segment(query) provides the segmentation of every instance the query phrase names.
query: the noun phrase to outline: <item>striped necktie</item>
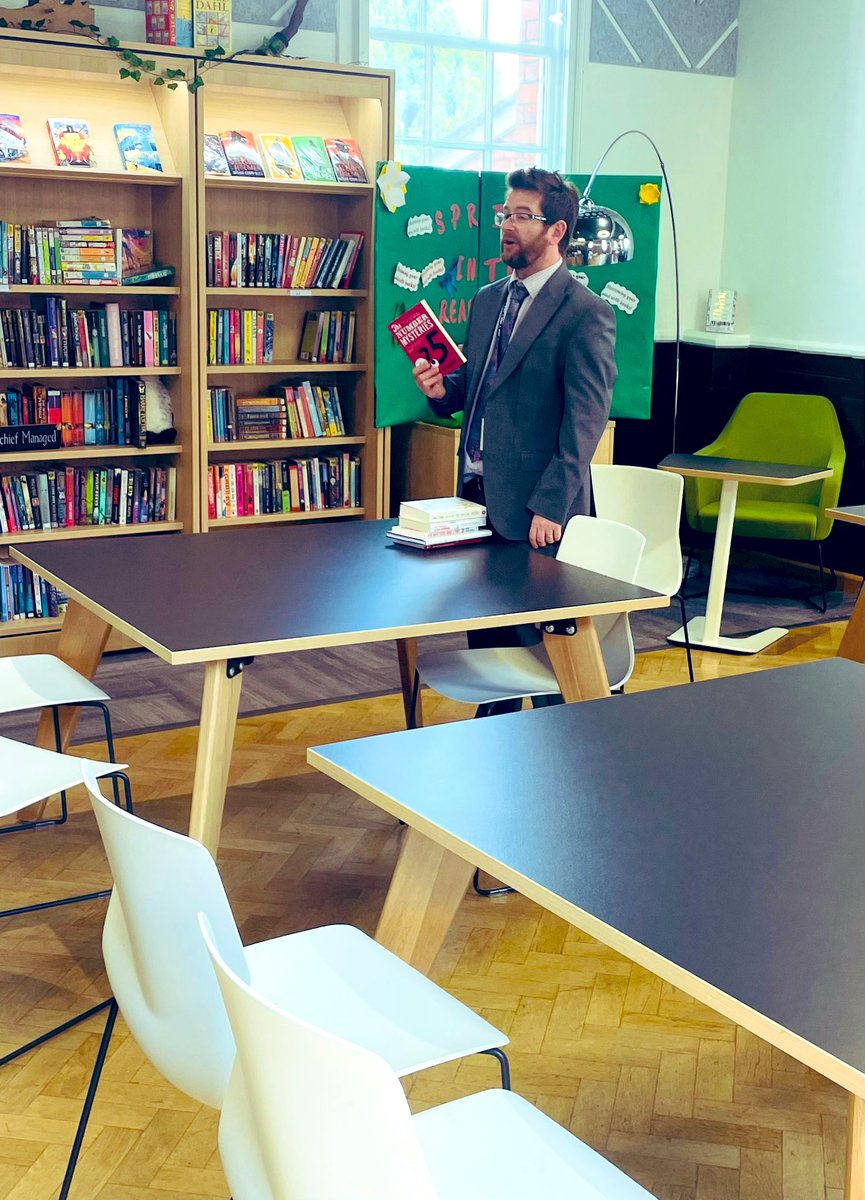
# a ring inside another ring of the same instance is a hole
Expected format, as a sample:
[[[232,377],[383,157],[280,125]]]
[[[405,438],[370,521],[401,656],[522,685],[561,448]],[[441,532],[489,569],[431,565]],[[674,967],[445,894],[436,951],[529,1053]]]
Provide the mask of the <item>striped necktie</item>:
[[[503,316],[498,325],[494,344],[488,356],[483,377],[478,388],[474,405],[470,416],[465,445],[467,454],[472,462],[478,462],[482,460],[481,434],[487,399],[493,381],[501,364],[514,329],[520,308],[529,293],[522,281],[516,280],[509,287],[507,301]]]

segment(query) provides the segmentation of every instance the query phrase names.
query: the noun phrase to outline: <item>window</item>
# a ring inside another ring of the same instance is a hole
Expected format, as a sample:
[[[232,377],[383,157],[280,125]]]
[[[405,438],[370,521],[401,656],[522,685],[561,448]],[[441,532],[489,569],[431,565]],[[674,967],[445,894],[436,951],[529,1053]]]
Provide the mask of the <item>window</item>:
[[[396,154],[397,160],[452,168],[508,170],[533,163],[555,169],[563,166],[564,146],[563,99],[567,91],[567,0],[369,0],[369,45],[371,65],[396,71]]]

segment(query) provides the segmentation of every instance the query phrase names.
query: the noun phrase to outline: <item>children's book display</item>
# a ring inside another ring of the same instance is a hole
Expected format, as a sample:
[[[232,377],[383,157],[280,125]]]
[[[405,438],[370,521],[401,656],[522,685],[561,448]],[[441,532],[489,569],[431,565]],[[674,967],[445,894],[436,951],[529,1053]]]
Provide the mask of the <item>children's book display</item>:
[[[89,123],[83,117],[47,117],[46,127],[56,163],[59,168],[93,169],[100,165],[92,144]],[[163,173],[164,167],[156,141],[153,126],[147,123],[130,122],[115,124],[113,128],[121,165],[126,172]],[[13,114],[0,114],[0,167],[10,165],[32,165],[27,138],[20,116]],[[218,167],[207,167],[208,173],[218,173]],[[222,173],[228,174],[227,163]],[[109,170],[113,164],[107,164]]]
[[[366,184],[369,180],[357,141],[351,138],[327,138],[311,135],[289,135],[281,133],[261,133],[257,135],[248,131],[229,130],[216,133],[205,133],[203,147],[205,176],[233,176],[241,178],[268,178],[278,181],[296,182]]]
[[[0,114],[0,164],[15,163],[26,163],[30,161],[26,138],[24,134],[19,116],[10,114]]]
[[[153,127],[149,124],[141,123],[115,124],[114,131],[124,168],[128,171],[163,172],[163,167],[154,138]]]
[[[77,118],[55,117],[48,119],[47,124],[53,147],[57,164],[63,166],[82,168],[93,168],[98,164],[90,141],[89,127],[86,121]]]

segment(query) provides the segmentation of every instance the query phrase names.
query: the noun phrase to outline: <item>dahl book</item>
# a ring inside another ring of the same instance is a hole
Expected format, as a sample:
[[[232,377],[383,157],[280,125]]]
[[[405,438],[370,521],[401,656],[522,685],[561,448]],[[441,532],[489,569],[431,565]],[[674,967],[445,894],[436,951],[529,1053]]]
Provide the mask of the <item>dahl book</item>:
[[[196,48],[206,49],[221,46],[227,53],[230,49],[232,16],[232,0],[193,0],[194,7],[193,16],[194,44]]]
[[[230,176],[229,165],[219,135],[214,133],[204,133],[203,148],[204,170],[206,175]]]
[[[450,374],[467,360],[425,300],[421,301],[390,323],[388,327],[413,364],[420,358],[437,362],[442,375]]]
[[[368,178],[360,152],[357,141],[349,138],[327,138],[324,143],[333,168],[337,181],[349,183],[368,183]]]
[[[294,135],[292,139],[292,144],[301,167],[304,179],[313,182],[336,182],[336,177],[332,166],[322,137],[313,135]]]
[[[163,173],[163,167],[154,138],[153,127],[149,124],[115,124],[114,131],[124,169],[128,171],[155,172]]]
[[[229,130],[219,134],[231,176],[265,178],[265,173],[260,154],[255,144],[254,135],[249,131]]]
[[[90,143],[89,127],[86,121],[75,118],[48,118],[47,124],[58,165],[91,168],[97,166],[95,154]]]
[[[0,114],[0,163],[4,164],[13,163],[30,163],[30,158],[26,138],[18,115],[6,114]]]
[[[282,180],[302,180],[304,177],[290,138],[281,134],[266,134],[262,133],[259,137],[264,163],[271,178]]]

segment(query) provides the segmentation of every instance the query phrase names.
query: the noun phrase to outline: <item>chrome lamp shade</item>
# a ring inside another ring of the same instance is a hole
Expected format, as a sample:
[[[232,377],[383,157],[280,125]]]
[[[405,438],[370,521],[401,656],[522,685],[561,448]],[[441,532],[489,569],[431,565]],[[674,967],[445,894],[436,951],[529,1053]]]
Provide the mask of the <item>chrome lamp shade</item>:
[[[634,241],[632,231],[626,219],[617,211],[604,206],[596,205],[586,197],[580,200],[579,213],[567,257],[569,266],[586,267],[608,265],[631,260],[634,256]]]

